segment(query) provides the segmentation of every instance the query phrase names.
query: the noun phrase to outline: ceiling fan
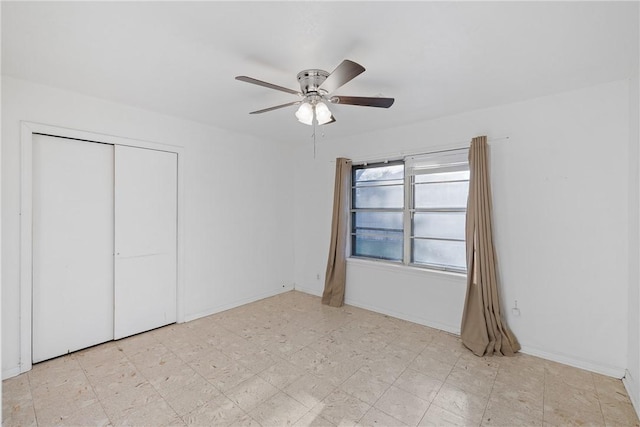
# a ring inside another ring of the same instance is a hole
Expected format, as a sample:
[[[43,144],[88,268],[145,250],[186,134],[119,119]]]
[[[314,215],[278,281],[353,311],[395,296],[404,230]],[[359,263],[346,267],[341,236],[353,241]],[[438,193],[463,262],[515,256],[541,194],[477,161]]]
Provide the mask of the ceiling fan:
[[[301,123],[312,125],[315,121],[320,125],[331,123],[335,120],[326,103],[388,108],[394,103],[394,98],[345,96],[333,95],[336,90],[366,70],[363,66],[349,60],[344,60],[333,72],[329,73],[323,70],[315,69],[302,70],[296,77],[300,85],[300,91],[294,90],[245,76],[238,76],[234,79],[299,96],[301,99],[291,102],[251,112],[249,114],[259,114],[294,105],[300,105],[295,115]]]

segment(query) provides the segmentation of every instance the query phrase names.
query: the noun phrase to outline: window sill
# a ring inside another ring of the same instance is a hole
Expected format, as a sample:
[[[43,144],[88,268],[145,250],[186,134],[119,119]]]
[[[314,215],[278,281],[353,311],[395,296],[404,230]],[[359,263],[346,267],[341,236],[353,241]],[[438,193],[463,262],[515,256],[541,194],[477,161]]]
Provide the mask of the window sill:
[[[458,283],[466,281],[466,274],[456,272],[432,269],[410,265],[406,265],[397,262],[354,257],[347,257],[347,265],[359,266],[378,269],[386,271],[394,271],[399,273],[415,275],[423,277],[428,276],[436,277],[442,279],[453,281]]]

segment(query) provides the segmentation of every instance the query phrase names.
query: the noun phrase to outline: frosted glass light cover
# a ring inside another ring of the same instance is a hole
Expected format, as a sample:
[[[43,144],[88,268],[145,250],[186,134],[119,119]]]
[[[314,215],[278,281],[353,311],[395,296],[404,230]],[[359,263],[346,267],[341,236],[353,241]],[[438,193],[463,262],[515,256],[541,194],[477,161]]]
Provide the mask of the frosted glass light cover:
[[[312,125],[313,115],[313,109],[311,105],[305,102],[306,103],[302,103],[296,112],[295,115],[300,122],[307,125]]]
[[[318,102],[315,107],[316,117],[317,120],[319,125],[322,125],[327,123],[331,121],[331,113],[327,106],[322,102]]]

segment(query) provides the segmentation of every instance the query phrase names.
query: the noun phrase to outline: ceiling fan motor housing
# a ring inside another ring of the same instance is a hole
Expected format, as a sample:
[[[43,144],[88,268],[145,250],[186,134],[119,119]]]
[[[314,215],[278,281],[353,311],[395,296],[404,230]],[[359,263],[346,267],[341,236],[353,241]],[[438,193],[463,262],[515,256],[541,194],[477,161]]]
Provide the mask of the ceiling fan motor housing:
[[[302,70],[297,76],[297,79],[300,85],[301,91],[304,97],[307,97],[315,95],[319,96],[326,95],[326,91],[318,88],[326,80],[329,75],[327,71],[316,69]]]

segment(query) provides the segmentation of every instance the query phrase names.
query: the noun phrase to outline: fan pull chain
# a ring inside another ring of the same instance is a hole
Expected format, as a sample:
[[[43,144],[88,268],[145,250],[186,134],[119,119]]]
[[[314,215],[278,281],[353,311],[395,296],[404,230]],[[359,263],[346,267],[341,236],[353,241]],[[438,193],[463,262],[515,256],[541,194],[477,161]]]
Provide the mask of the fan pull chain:
[[[313,135],[312,133],[313,139],[313,155],[314,161],[316,158],[316,123],[314,119],[313,124]]]

